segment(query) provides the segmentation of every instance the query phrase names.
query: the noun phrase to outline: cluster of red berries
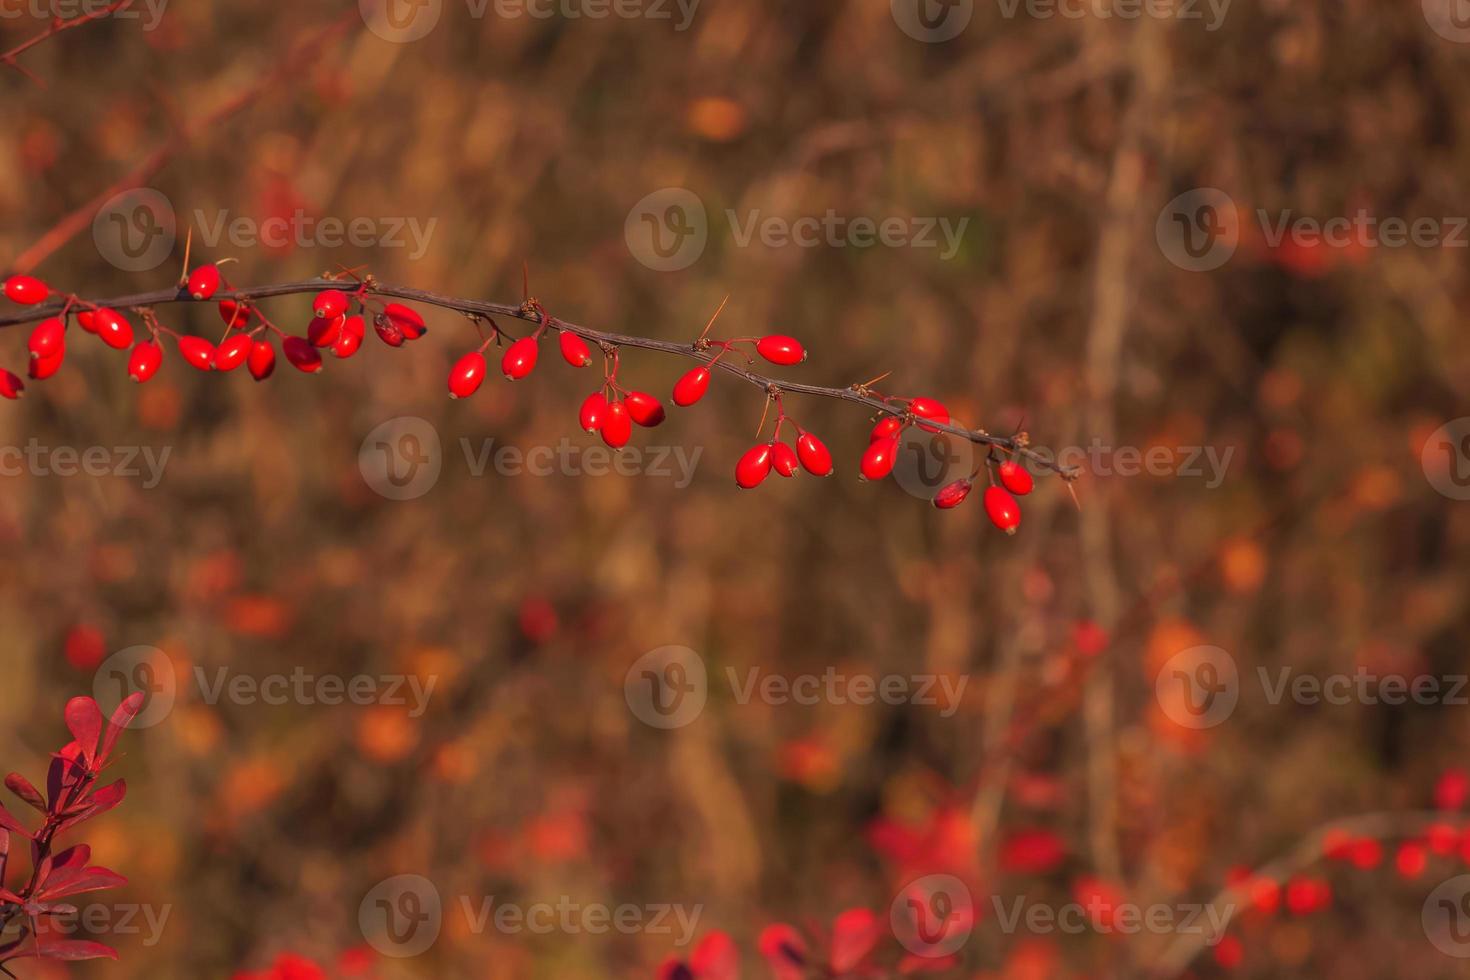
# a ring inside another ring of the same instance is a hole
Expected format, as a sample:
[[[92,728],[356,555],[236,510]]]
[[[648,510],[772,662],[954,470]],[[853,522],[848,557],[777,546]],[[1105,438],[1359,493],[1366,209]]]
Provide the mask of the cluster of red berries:
[[[37,322],[29,337],[31,379],[47,379],[59,370],[66,354],[66,332],[72,320],[116,350],[131,349],[127,372],[136,383],[150,380],[164,362],[164,335],[171,336],[183,360],[198,370],[228,372],[244,365],[257,382],[272,376],[278,359],[273,334],[289,364],[310,375],[324,370],[324,350],[343,360],[356,354],[364,341],[369,315],[379,339],[394,349],[426,335],[425,321],[418,312],[400,303],[381,303],[374,293],[374,282],[347,271],[331,278],[344,285],[315,293],[312,318],[303,335],[287,334],[270,321],[255,303],[226,297],[216,300],[225,333],[217,344],[202,336],[180,334],[159,323],[151,307],[136,307],[148,335],[135,343],[135,328],[121,313],[51,289],[33,276],[17,275],[3,282],[4,295],[19,305],[37,306],[53,298],[65,301],[60,313]],[[499,366],[508,381],[522,380],[535,371],[542,337],[555,330],[564,361],[582,369],[593,364],[593,351],[578,329],[554,320],[536,299],[525,299],[520,314],[540,321],[530,335],[512,339],[489,317],[467,313],[482,335],[480,346],[455,360],[446,383],[451,398],[466,398],[480,390],[490,368],[486,353],[491,345],[508,341]],[[774,431],[742,455],[734,468],[737,485],[748,490],[762,484],[772,471],[789,479],[803,469],[816,477],[833,474],[833,457],[824,443],[785,414],[780,385],[770,382],[766,407],[777,406]],[[595,338],[604,353],[604,382],[581,403],[580,426],[614,448],[626,447],[635,425],[651,429],[666,420],[664,404],[650,393],[625,389],[618,381],[618,345]],[[937,434],[953,424],[948,408],[936,399],[885,397],[870,388],[876,381],[851,388],[868,402],[883,405],[858,469],[862,480],[878,481],[893,473],[906,428]],[[807,360],[808,350],[795,337],[779,334],[713,340],[707,336],[723,308],[722,303],[689,352],[710,356],[678,379],[671,396],[676,407],[691,407],[704,399],[719,361],[735,352],[752,365],[758,357],[775,366],[792,367]],[[1021,520],[1017,498],[1032,491],[1032,476],[1014,459],[1000,459],[992,449],[983,464],[991,472],[983,503],[990,521],[1008,533],[1015,533]],[[212,302],[220,291],[234,292],[217,262],[187,270],[180,281],[181,293],[198,302]],[[974,486],[978,472],[944,486],[932,500],[937,508],[949,510],[964,502]],[[0,370],[0,397],[19,398],[25,384],[11,372]],[[789,442],[782,436],[788,425],[793,432]]]
[[[657,398],[645,392],[625,389],[617,380],[619,357],[617,348],[609,346],[604,349],[605,367],[603,384],[582,402],[579,411],[579,424],[586,432],[599,434],[609,448],[622,448],[630,441],[633,424],[650,429],[659,425],[667,418],[665,408]],[[554,326],[551,316],[535,300],[527,300],[525,308],[540,315],[540,323],[533,333],[510,343],[501,359],[501,372],[508,381],[522,380],[531,374],[537,364],[541,337]],[[504,336],[503,330],[491,320],[492,335],[483,340],[479,348],[460,357],[452,367],[448,379],[450,398],[468,397],[479,389],[488,371],[485,349]],[[575,368],[587,368],[594,362],[588,343],[563,325],[557,325],[560,352],[565,362]]]
[[[164,334],[173,338],[182,359],[197,370],[228,372],[244,365],[255,380],[262,381],[274,374],[277,359],[276,348],[262,334],[274,333],[288,362],[303,373],[314,374],[323,370],[322,350],[329,350],[340,360],[354,355],[366,336],[366,316],[369,311],[368,285],[360,282],[352,293],[333,288],[317,294],[313,303],[314,315],[304,336],[288,334],[275,325],[254,304],[222,298],[216,305],[226,331],[217,345],[203,336],[180,334],[159,323],[150,308],[136,310],[148,330],[148,338],[135,343],[135,327],[119,311],[89,304],[68,294],[61,314],[42,320],[32,329],[28,343],[30,355],[29,376],[34,380],[49,378],[59,370],[66,355],[66,331],[72,319],[85,331],[96,335],[112,349],[131,349],[127,372],[135,382],[144,383],[155,375],[164,361]],[[428,332],[421,314],[404,305],[390,302],[374,313],[373,322],[379,338],[390,347],[400,347]],[[209,301],[222,287],[230,289],[217,264],[207,264],[192,270],[182,286],[195,301]],[[8,299],[22,305],[39,305],[55,295],[43,281],[21,274],[5,281],[3,289]],[[12,372],[0,371],[0,395],[13,399],[21,396],[25,384]]]

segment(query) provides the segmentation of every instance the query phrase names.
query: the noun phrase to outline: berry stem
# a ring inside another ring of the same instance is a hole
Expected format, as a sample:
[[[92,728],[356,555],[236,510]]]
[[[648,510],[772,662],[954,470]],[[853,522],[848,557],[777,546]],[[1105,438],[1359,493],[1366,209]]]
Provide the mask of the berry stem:
[[[567,331],[605,349],[628,347],[692,358],[737,377],[769,394],[774,385],[783,393],[834,399],[859,404],[881,414],[903,418],[907,408],[897,408],[871,394],[865,384],[839,388],[774,379],[737,364],[711,357],[701,345],[607,332],[550,317],[538,304],[507,304],[450,296],[425,290],[369,280],[373,295],[432,306],[469,315],[512,318]],[[1025,433],[1002,437],[948,423],[927,420],[924,427],[965,438],[975,444],[1023,456],[1034,465],[1073,481],[1081,473],[1074,467],[1064,467],[1029,447]],[[339,280],[322,278],[223,290],[206,302],[216,303],[222,300],[250,301],[290,296],[309,295],[341,287]],[[134,295],[82,302],[87,305],[114,309],[196,302],[186,291],[175,288]],[[53,301],[0,316],[0,328],[35,322],[58,313],[63,304]]]

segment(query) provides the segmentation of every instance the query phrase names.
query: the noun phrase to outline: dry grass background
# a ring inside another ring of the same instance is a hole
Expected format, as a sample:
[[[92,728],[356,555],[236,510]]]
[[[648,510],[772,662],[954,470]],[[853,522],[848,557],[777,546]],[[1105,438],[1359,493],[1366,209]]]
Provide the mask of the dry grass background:
[[[437,220],[428,251],[229,248],[236,281],[278,281],[365,263],[382,279],[459,295],[517,300],[522,259],[552,312],[602,329],[686,339],[727,292],[730,332],[791,331],[813,349],[800,377],[843,385],[892,369],[894,390],[941,396],[962,419],[1005,432],[1024,421],[1040,444],[1233,449],[1226,479],[1083,476],[1080,516],[1059,480],[1042,481],[1017,539],[992,533],[977,505],[942,515],[900,490],[853,479],[867,425],[851,405],[792,403],[839,455],[840,475],[737,493],[728,475],[759,421],[759,395],[728,383],[642,441],[703,451],[691,486],[653,478],[473,477],[458,444],[585,445],[574,415],[587,383],[550,357],[531,380],[450,403],[442,379],[470,328],[443,313],[413,350],[377,345],[316,377],[202,377],[173,364],[139,390],[115,355],[78,344],[70,368],[0,414],[0,444],[169,447],[167,475],[155,490],[126,478],[5,477],[0,502],[4,764],[34,773],[58,738],[63,698],[91,688],[94,655],[151,644],[187,668],[438,677],[423,719],[389,708],[211,705],[186,692],[166,722],[126,741],[130,801],[93,832],[99,859],[132,878],[123,901],[172,906],[162,941],[78,976],[219,977],[293,949],[326,962],[359,944],[358,899],[383,877],[426,874],[445,895],[703,904],[701,927],[730,929],[746,948],[769,920],[824,920],[853,903],[886,910],[899,874],[865,839],[870,823],[962,815],[943,857],[990,892],[1060,902],[1076,877],[1101,873],[1138,901],[1203,901],[1233,865],[1263,862],[1327,820],[1362,812],[1425,807],[1437,773],[1464,758],[1465,707],[1274,706],[1248,695],[1228,725],[1186,737],[1159,713],[1153,677],[1176,651],[1209,642],[1254,670],[1465,672],[1468,507],[1437,494],[1421,472],[1419,448],[1470,396],[1465,253],[1449,247],[1288,252],[1249,241],[1223,270],[1190,274],[1167,262],[1153,235],[1164,202],[1197,185],[1225,188],[1246,213],[1464,215],[1470,49],[1435,36],[1414,4],[1236,1],[1218,32],[1188,22],[1009,18],[983,2],[957,41],[922,45],[898,30],[886,3],[709,2],[684,32],[648,20],[472,19],[455,3],[427,39],[397,46],[358,28],[247,111],[197,138],[150,181],[176,208],[262,217],[299,204],[315,214]],[[0,78],[0,254],[7,261],[170,136],[171,118],[195,118],[252,84],[293,44],[352,5],[317,0],[261,5],[195,0],[170,6],[157,32],[109,21],[66,35],[26,56],[45,88]],[[629,663],[665,643],[696,648],[713,669],[969,675],[960,709],[741,706],[720,689],[694,726],[656,733],[628,713],[621,684]],[[1332,912],[1252,928],[1247,976],[1456,976],[1417,924],[1427,884],[1379,872],[1344,877]],[[496,936],[452,928],[426,957],[377,965],[382,977],[646,977],[670,946],[665,936]],[[725,211],[970,219],[962,250],[738,247]],[[1169,937],[1007,937],[986,918],[956,976],[1125,976],[1160,957]],[[710,247],[686,272],[654,273],[629,255],[623,223],[635,201],[669,185],[693,189],[711,212]],[[375,425],[404,414],[431,421],[446,447],[439,485],[414,502],[382,500],[359,476],[358,447]],[[114,270],[84,232],[40,267],[53,284],[101,296],[165,285],[179,257],[146,276]],[[1045,875],[1005,875],[995,862],[1006,833],[1034,826],[1062,836],[1066,861]],[[640,388],[666,393],[683,364],[630,351],[623,370]],[[1115,639],[1094,665],[1080,663],[1073,629],[1095,618]],[[167,310],[165,321],[213,331],[212,312]],[[303,301],[268,307],[284,326],[306,322]],[[0,41],[20,40],[36,23],[0,20]],[[3,362],[22,363],[24,334],[10,330]]]

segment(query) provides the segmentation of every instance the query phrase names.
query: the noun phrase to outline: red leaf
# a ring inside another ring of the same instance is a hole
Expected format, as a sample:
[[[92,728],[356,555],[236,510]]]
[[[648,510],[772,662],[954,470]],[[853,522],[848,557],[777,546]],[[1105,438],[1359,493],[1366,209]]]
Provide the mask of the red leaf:
[[[59,830],[65,830],[114,809],[122,802],[126,792],[126,784],[124,780],[120,780],[96,791],[86,803],[78,809],[73,810],[68,817],[59,823]]]
[[[78,697],[70,700],[65,707],[65,717],[67,725],[75,739],[89,768],[94,765],[101,740],[103,721],[102,713],[94,699],[87,697]]]
[[[56,870],[37,891],[34,897],[36,901],[50,902],[76,895],[126,885],[127,879],[105,868],[95,866],[90,868],[70,867]]]
[[[34,836],[23,826],[0,803],[0,828],[20,835],[29,839]]]
[[[26,936],[0,947],[0,960],[35,957],[69,961],[77,961],[99,959],[117,960],[116,951],[102,944],[86,940],[69,939],[47,934],[34,938]]]
[[[773,924],[763,929],[758,940],[758,949],[768,962],[777,980],[802,980],[808,975],[806,967],[808,960],[807,945],[797,930],[786,924]]]
[[[882,928],[875,914],[867,909],[855,908],[840,913],[834,922],[832,942],[831,967],[839,973],[849,972],[860,965],[876,944],[882,932]]]
[[[11,773],[4,779],[5,786],[27,803],[40,811],[45,812],[46,808],[45,801],[37,789],[25,777],[18,773]]]
[[[57,869],[72,867],[85,867],[91,855],[91,848],[85,844],[78,844],[59,853],[55,857],[53,866]]]
[[[119,706],[113,714],[102,740],[100,756],[104,763],[110,758],[121,732],[128,727],[142,709],[145,699],[145,693],[140,691],[129,695]]]

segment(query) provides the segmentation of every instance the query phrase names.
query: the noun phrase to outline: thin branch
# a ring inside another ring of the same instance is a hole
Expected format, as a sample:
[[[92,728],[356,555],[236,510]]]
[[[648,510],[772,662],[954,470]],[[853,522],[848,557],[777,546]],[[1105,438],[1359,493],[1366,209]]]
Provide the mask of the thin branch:
[[[13,48],[0,54],[0,65],[9,66],[39,85],[45,86],[39,77],[19,64],[17,60],[19,56],[42,43],[65,32],[124,11],[133,5],[137,0],[116,0],[105,8],[68,19],[55,17],[45,30]]]
[[[862,392],[861,385],[839,388],[793,382],[762,375],[702,349],[696,342],[683,343],[602,331],[551,317],[549,326],[572,333],[595,344],[645,349],[692,358],[736,376],[767,393],[780,392],[831,398],[858,404],[884,415],[903,416],[906,410]],[[512,318],[539,324],[543,321],[540,308],[531,304],[511,305],[456,297],[369,280],[369,294],[414,302],[475,316]],[[1009,437],[995,436],[981,429],[971,430],[952,424],[925,420],[923,429],[945,432],[996,450],[1022,456],[1038,467],[1072,480],[1081,474],[1077,467],[1065,467],[1029,448],[1029,440],[1025,432]],[[255,300],[314,293],[345,287],[342,279],[318,279],[218,291],[207,303],[214,304],[224,299]],[[196,301],[186,290],[178,287],[119,297],[71,300],[71,308],[108,308],[122,310]],[[0,328],[35,322],[65,312],[69,300],[60,299],[0,317]]]
[[[113,196],[142,186],[161,170],[199,134],[210,130],[246,109],[265,95],[279,82],[291,76],[298,66],[314,64],[322,48],[360,17],[354,12],[325,27],[292,50],[285,58],[255,84],[243,90],[184,130],[178,131],[151,152],[131,170],[85,203],[62,218],[10,265],[15,272],[28,273],[91,225],[98,212]]]
[[[1288,852],[1257,869],[1241,883],[1223,888],[1206,906],[1232,910],[1249,904],[1251,897],[1251,882],[1257,879],[1268,879],[1281,883],[1327,856],[1325,845],[1333,835],[1342,835],[1386,841],[1419,837],[1435,824],[1446,820],[1445,812],[1384,812],[1328,822],[1304,837]],[[1181,975],[1210,942],[1222,938],[1201,932],[1180,934],[1149,974],[1156,980],[1170,980]]]

